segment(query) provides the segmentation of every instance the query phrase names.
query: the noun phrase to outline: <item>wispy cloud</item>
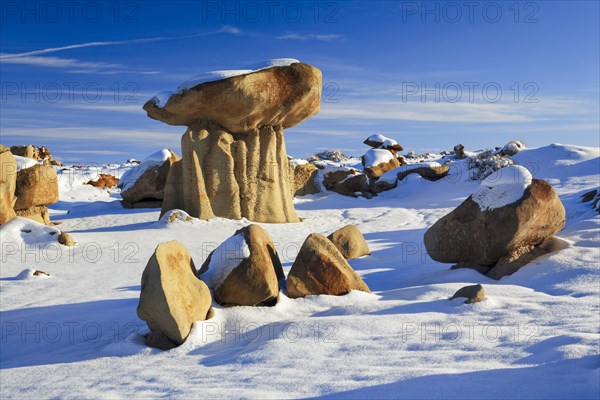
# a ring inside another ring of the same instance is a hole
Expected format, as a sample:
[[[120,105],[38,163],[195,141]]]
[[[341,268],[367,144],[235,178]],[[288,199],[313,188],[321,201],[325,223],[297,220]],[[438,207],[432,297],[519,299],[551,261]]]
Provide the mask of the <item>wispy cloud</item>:
[[[41,49],[18,53],[0,53],[0,63],[11,64],[16,64],[56,68],[72,68],[71,72],[78,73],[96,73],[109,74],[127,72],[133,73],[152,74],[159,73],[156,71],[133,71],[127,67],[121,64],[102,62],[88,62],[72,58],[50,57],[43,56],[47,54],[92,47],[131,45],[199,37],[220,34],[240,34],[241,30],[232,26],[224,26],[218,30],[207,32],[202,32],[185,35],[130,39],[117,41],[98,41],[74,44],[64,46]]]
[[[283,40],[291,40],[306,41],[310,40],[323,41],[335,41],[342,40],[344,37],[338,34],[309,34],[291,33],[287,33],[276,37],[276,39]]]

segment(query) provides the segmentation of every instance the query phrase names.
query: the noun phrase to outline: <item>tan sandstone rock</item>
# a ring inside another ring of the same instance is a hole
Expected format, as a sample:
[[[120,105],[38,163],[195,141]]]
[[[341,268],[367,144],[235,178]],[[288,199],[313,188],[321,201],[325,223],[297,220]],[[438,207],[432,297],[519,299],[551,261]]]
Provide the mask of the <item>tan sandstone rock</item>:
[[[321,234],[313,233],[306,239],[299,252],[297,257],[292,266],[287,279],[287,289],[289,297],[296,298],[312,295],[342,295],[354,290],[370,292],[369,288],[350,266],[344,257],[331,241]]]
[[[167,150],[171,155],[161,165],[151,166],[145,170],[141,176],[130,185],[127,184],[127,177],[124,178],[122,195],[124,207],[129,208],[161,207],[170,170],[174,163],[180,160],[179,156],[171,150]]]
[[[0,144],[0,225],[5,223],[14,218],[16,214],[14,210],[16,182],[17,170],[16,160],[8,148]]]
[[[328,238],[342,254],[347,260],[353,259],[367,255],[370,255],[370,251],[367,243],[364,237],[358,228],[354,225],[346,225],[346,226],[337,230],[328,236]]]
[[[46,206],[56,203],[59,199],[58,194],[58,177],[54,167],[38,164],[31,167],[23,169],[17,172],[15,193],[16,199],[14,207],[16,215],[28,218],[44,224],[49,225],[50,221],[49,214]]]
[[[260,225],[250,225],[235,232],[233,236],[212,252],[203,264],[199,272],[200,276],[213,291],[216,302],[224,306],[251,306],[274,305],[279,295],[279,280],[285,279],[281,263],[270,235]],[[235,240],[237,235],[240,240]]]
[[[180,125],[189,126],[192,121],[200,119],[210,120],[221,126],[231,133],[242,133],[258,129],[262,126],[281,126],[282,130],[296,125],[319,112],[322,75],[319,69],[304,63],[294,63],[287,66],[273,67],[246,74],[209,82],[202,83],[179,94],[172,94],[163,108],[159,108],[154,101],[150,100],[143,106],[150,118],[156,119],[171,125]]]
[[[112,175],[108,174],[104,174],[100,173],[98,179],[94,180],[91,180],[84,184],[90,185],[97,188],[111,188],[117,186],[119,179]]]
[[[466,298],[465,304],[470,304],[483,301],[485,300],[485,292],[483,287],[480,283],[475,285],[472,285],[463,287],[456,291],[454,295],[449,299],[452,300],[461,297]]]
[[[189,253],[183,244],[177,241],[171,241],[159,244],[146,266],[142,276],[141,291],[137,312],[139,318],[145,321],[152,333],[146,340],[147,344],[162,348],[168,348],[169,340],[176,345],[182,344],[188,336],[194,322],[205,320],[211,307],[211,296],[207,285],[195,276],[195,269]]]
[[[315,194],[321,191],[318,179],[318,168],[310,163],[297,165],[293,170],[294,185],[293,188],[294,196],[302,196],[310,194]]]
[[[10,150],[12,154],[37,160],[41,160],[38,147],[33,145],[14,145],[16,146],[11,146]]]
[[[542,244],[563,228],[565,223],[565,210],[558,196],[552,187],[546,181],[533,179],[530,185],[525,189],[522,197],[516,202],[501,207],[483,211],[471,196],[450,213],[439,220],[425,233],[424,240],[427,251],[432,259],[445,263],[458,263],[456,267],[471,267],[496,279],[513,272],[531,259],[531,255],[540,255],[543,251]],[[497,267],[501,268],[494,272]]]
[[[248,132],[242,135],[231,134],[211,121],[196,121],[182,137],[182,145],[183,155],[182,160],[174,165],[167,181],[161,215],[171,209],[182,209],[194,217],[207,220],[216,216],[233,219],[247,218],[259,222],[299,222],[293,204],[293,197],[291,193],[291,181],[282,128],[278,127],[265,126],[253,132]]]
[[[365,197],[370,198],[369,186],[367,176],[354,169],[344,170],[332,171],[325,174],[323,180],[323,184],[327,190],[330,190],[346,196],[357,197],[359,194]]]
[[[188,129],[182,137],[182,160],[174,163],[167,179],[161,215],[172,209],[182,209],[194,217],[202,219],[217,217],[236,219],[244,218],[259,222],[299,222],[293,204],[293,178],[290,174],[283,129],[296,125],[318,112],[320,107],[321,71],[304,63],[293,63],[286,66],[276,66],[216,81],[202,83],[169,97],[163,108],[158,107],[154,99],[143,105],[149,117],[174,125],[187,125]]]

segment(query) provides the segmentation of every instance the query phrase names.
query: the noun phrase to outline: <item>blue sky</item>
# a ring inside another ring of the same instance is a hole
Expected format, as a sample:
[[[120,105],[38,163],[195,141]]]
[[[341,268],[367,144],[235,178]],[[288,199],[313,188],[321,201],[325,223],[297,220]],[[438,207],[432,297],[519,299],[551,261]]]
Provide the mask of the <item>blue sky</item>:
[[[9,0],[1,2],[0,69],[1,76],[0,129],[2,144],[45,144],[60,160],[76,162],[110,162],[143,157],[165,146],[179,151],[183,127],[172,127],[147,118],[141,106],[158,91],[172,90],[191,76],[210,70],[235,69],[270,58],[292,57],[322,69],[324,85],[321,113],[286,132],[288,154],[301,157],[326,148],[337,148],[359,156],[365,149],[362,140],[375,132],[395,138],[408,150],[420,152],[450,149],[460,141],[468,150],[497,146],[518,138],[533,148],[555,142],[600,146],[599,86],[599,1],[476,2],[312,1],[233,2],[229,1],[18,2]]]

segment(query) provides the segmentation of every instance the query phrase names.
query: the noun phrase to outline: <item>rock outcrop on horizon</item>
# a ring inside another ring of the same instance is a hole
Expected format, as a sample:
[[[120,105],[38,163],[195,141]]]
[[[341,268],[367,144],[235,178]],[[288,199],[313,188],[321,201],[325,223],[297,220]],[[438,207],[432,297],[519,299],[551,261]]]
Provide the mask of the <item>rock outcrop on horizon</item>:
[[[149,117],[173,125],[183,125],[188,127],[182,138],[182,159],[173,164],[167,180],[161,214],[172,209],[181,209],[200,219],[219,217],[235,219],[245,218],[259,222],[299,222],[293,205],[292,184],[284,139],[284,130],[300,123],[320,111],[321,71],[305,63],[293,62],[288,65],[268,67],[260,70],[215,81],[203,82],[171,95],[164,105],[155,98],[143,105]]]
[[[15,203],[15,192],[16,186],[17,166],[15,158],[11,152],[7,147],[0,144],[0,225],[6,223],[16,216],[15,212],[13,208]]]
[[[511,166],[497,171],[482,182],[482,188],[469,197],[453,211],[436,222],[424,235],[424,242],[429,256],[434,260],[445,263],[456,263],[455,268],[467,267],[475,269],[495,279],[511,274],[536,257],[547,252],[545,243],[564,227],[566,218],[565,210],[558,196],[550,184],[542,180],[533,179],[524,167]]]
[[[16,175],[16,188],[15,192],[16,200],[14,207],[17,216],[28,218],[46,225],[50,225],[50,220],[48,210],[46,206],[56,203],[59,199],[58,184],[58,177],[54,168],[50,166],[40,164],[36,164],[31,167],[19,170]]]

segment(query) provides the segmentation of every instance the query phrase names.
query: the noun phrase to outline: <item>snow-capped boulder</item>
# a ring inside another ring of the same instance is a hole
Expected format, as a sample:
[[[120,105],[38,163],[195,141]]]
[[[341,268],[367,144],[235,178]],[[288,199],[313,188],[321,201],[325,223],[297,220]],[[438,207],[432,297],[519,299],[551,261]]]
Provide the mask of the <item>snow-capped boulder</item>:
[[[156,96],[143,105],[150,118],[156,119],[171,125],[189,125],[194,121],[200,119],[213,121],[230,132],[235,133],[249,132],[263,126],[280,126],[284,129],[294,126],[317,113],[320,107],[321,71],[316,68],[293,59],[277,59],[267,61],[262,64],[239,70],[215,71],[202,74],[181,85],[177,91],[167,96]]]
[[[370,251],[367,243],[364,237],[358,228],[354,225],[347,225],[337,230],[328,236],[328,238],[342,254],[344,258],[348,260],[368,255],[370,255]]]
[[[160,207],[164,196],[165,188],[169,172],[173,164],[180,160],[179,156],[170,149],[163,149],[145,158],[138,166],[126,171],[119,181],[118,186],[122,189],[121,194],[123,201],[123,205],[128,208]]]
[[[35,164],[34,166],[20,170],[16,173],[16,188],[15,192],[16,200],[14,207],[16,215],[32,219],[47,225],[51,224],[46,206],[56,203],[59,199],[58,186],[58,175],[53,167],[40,164]]]
[[[371,149],[364,154],[361,159],[365,174],[371,179],[378,178],[386,172],[391,170],[400,166],[400,162],[392,152],[385,149]]]
[[[533,179],[527,169],[519,166],[510,166],[497,171],[486,178],[475,192],[453,211],[439,220],[425,233],[424,240],[427,251],[431,258],[437,261],[447,263],[457,263],[457,267],[472,267],[496,279],[513,272],[531,259],[531,255],[534,251],[539,255],[544,243],[565,226],[565,210],[558,196],[552,187],[546,181]]]
[[[502,155],[507,156],[514,156],[520,151],[526,148],[526,146],[521,142],[517,140],[514,140],[509,142],[502,148],[501,153]]]
[[[382,146],[391,146],[396,145],[398,144],[396,140],[392,139],[380,134],[376,134],[369,136],[363,143],[373,148],[378,148]]]
[[[188,129],[182,138],[183,160],[169,174],[161,214],[175,208],[184,210],[194,217],[204,219],[219,217],[234,219],[246,218],[252,221],[278,223],[299,221],[293,205],[292,184],[284,139],[284,128],[292,127],[317,113],[320,107],[321,72],[316,68],[293,59],[276,60],[245,70],[209,74],[184,85],[164,101],[154,98],[143,105],[149,117],[174,125],[187,125]]]
[[[313,295],[344,295],[353,290],[358,290],[370,293],[370,289],[350,266],[342,254],[331,241],[321,234],[313,233],[304,242],[290,270],[287,280],[287,289],[289,297],[298,298]]]
[[[250,225],[239,230],[211,253],[203,264],[199,272],[199,277],[210,287],[214,294],[215,301],[224,306],[252,306],[273,305],[277,300],[279,293],[279,285],[278,281],[284,279],[283,269],[270,235],[260,225]]]
[[[16,178],[17,174],[17,164],[15,158],[6,146],[0,145],[0,225],[4,224],[14,218],[16,214],[13,208],[15,201]]]
[[[455,156],[456,159],[462,159],[466,157],[465,153],[465,149],[463,145],[461,144],[457,144],[453,149]]]
[[[142,275],[141,290],[137,313],[140,319],[145,320],[151,333],[146,339],[146,345],[163,349],[171,348],[183,343],[188,335],[194,322],[205,320],[210,311],[212,302],[210,292],[206,284],[196,277],[193,262],[188,251],[184,245],[178,241],[171,241],[157,245],[154,253],[149,260]]]

